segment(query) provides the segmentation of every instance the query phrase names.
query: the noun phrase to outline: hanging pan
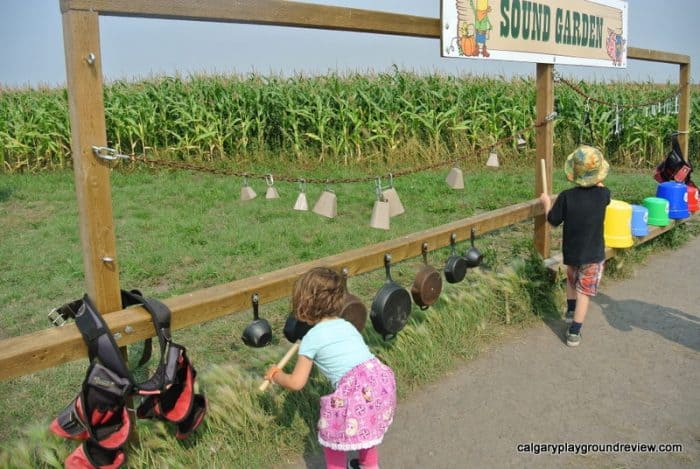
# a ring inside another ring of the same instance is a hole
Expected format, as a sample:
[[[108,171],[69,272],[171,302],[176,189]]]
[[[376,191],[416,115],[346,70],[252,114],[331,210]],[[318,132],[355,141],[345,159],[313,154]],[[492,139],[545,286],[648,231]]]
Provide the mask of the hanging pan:
[[[479,266],[483,260],[483,256],[481,252],[474,246],[475,234],[475,228],[471,228],[471,246],[465,253],[464,257],[468,268],[474,268]]]
[[[451,254],[448,258],[444,270],[445,277],[448,283],[457,283],[463,280],[465,276],[467,268],[467,262],[465,258],[456,253],[456,234],[452,233],[450,238],[451,248]]]
[[[258,309],[259,303],[259,295],[256,293],[252,295],[254,319],[245,329],[242,336],[242,341],[247,345],[253,347],[263,347],[270,343],[272,336],[272,330],[268,321],[259,317],[259,313]]]
[[[386,340],[394,337],[405,326],[411,311],[411,297],[407,290],[395,282],[391,277],[390,269],[391,263],[391,256],[385,253],[384,260],[386,275],[386,281],[376,295],[372,304],[370,316],[374,328]]]
[[[303,321],[297,320],[294,315],[294,313],[290,313],[287,318],[283,329],[283,333],[285,337],[289,342],[294,343],[303,338],[306,334],[313,326]]]
[[[438,271],[432,266],[428,264],[427,260],[428,244],[423,242],[422,247],[422,253],[424,265],[417,274],[411,289],[411,294],[415,303],[423,310],[427,309],[431,305],[437,300],[442,290],[442,279]]]
[[[354,325],[359,332],[361,333],[365,326],[367,318],[367,309],[363,302],[359,298],[348,291],[347,284],[347,280],[349,272],[346,266],[341,271],[345,293],[341,310],[340,316]]]

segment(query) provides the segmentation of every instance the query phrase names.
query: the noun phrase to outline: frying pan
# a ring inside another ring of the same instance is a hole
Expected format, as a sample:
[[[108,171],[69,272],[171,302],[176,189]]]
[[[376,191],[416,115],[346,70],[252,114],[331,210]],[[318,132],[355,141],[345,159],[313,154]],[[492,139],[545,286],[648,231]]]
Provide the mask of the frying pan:
[[[384,260],[386,275],[386,281],[376,295],[372,304],[370,316],[374,329],[383,336],[384,340],[394,337],[405,326],[411,311],[411,297],[407,290],[391,279],[390,265],[391,267],[391,256],[385,253]]]
[[[354,325],[360,333],[361,333],[365,326],[367,318],[367,309],[363,302],[359,298],[348,291],[347,286],[348,269],[346,267],[341,270],[341,272],[343,279],[343,285],[345,292],[343,303],[341,310],[340,316]]]
[[[467,262],[465,258],[456,253],[456,234],[452,233],[450,238],[451,248],[451,254],[448,258],[444,270],[445,277],[448,283],[457,283],[463,280],[466,274],[467,268]]]
[[[424,265],[417,274],[411,289],[411,294],[414,301],[422,310],[426,309],[436,301],[440,294],[442,289],[442,279],[438,271],[432,266],[428,264],[427,260],[428,244],[424,242],[421,247]]]
[[[473,268],[477,267],[481,264],[483,257],[482,253],[474,246],[475,234],[475,228],[471,227],[471,247],[465,253],[464,257],[468,268]]]
[[[290,313],[287,318],[283,329],[283,333],[285,337],[290,343],[294,343],[302,339],[305,335],[313,326],[303,321],[297,320],[294,315],[294,313]]]

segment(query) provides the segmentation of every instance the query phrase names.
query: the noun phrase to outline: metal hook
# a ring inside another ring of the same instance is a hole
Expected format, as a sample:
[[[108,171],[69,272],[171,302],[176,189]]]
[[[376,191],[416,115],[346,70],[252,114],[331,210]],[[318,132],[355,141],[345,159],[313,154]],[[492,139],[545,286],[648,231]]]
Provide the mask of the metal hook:
[[[117,150],[109,147],[101,146],[92,146],[92,150],[94,155],[98,158],[109,161],[114,161],[118,159],[124,159],[129,160],[132,158],[127,155],[119,154]]]
[[[271,173],[265,176],[265,177],[268,187],[272,187],[274,185],[274,181],[273,176]]]

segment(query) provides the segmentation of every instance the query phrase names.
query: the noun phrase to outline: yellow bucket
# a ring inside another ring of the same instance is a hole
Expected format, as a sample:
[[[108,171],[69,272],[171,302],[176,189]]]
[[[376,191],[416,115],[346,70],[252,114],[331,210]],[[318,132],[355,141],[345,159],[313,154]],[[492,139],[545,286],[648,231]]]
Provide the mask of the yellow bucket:
[[[634,243],[631,230],[632,206],[625,202],[613,199],[607,207],[604,222],[604,238],[606,247],[619,248],[626,248],[632,246]]]

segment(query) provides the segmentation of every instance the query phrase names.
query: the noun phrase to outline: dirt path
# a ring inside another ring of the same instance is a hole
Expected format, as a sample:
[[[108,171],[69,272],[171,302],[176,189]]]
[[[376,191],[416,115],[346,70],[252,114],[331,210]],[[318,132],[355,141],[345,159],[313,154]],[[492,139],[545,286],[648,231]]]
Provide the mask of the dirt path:
[[[395,421],[380,449],[381,469],[404,468],[500,468],[509,467],[700,468],[700,237],[676,251],[652,256],[630,280],[605,283],[590,308],[579,348],[568,348],[562,341],[565,326],[563,321],[535,326],[462,366],[439,382],[428,386],[400,403]],[[658,454],[626,452],[575,454],[535,454],[518,452],[518,445],[533,443],[556,444],[681,443],[683,452]],[[321,455],[312,455],[287,467],[296,469],[324,467]]]

